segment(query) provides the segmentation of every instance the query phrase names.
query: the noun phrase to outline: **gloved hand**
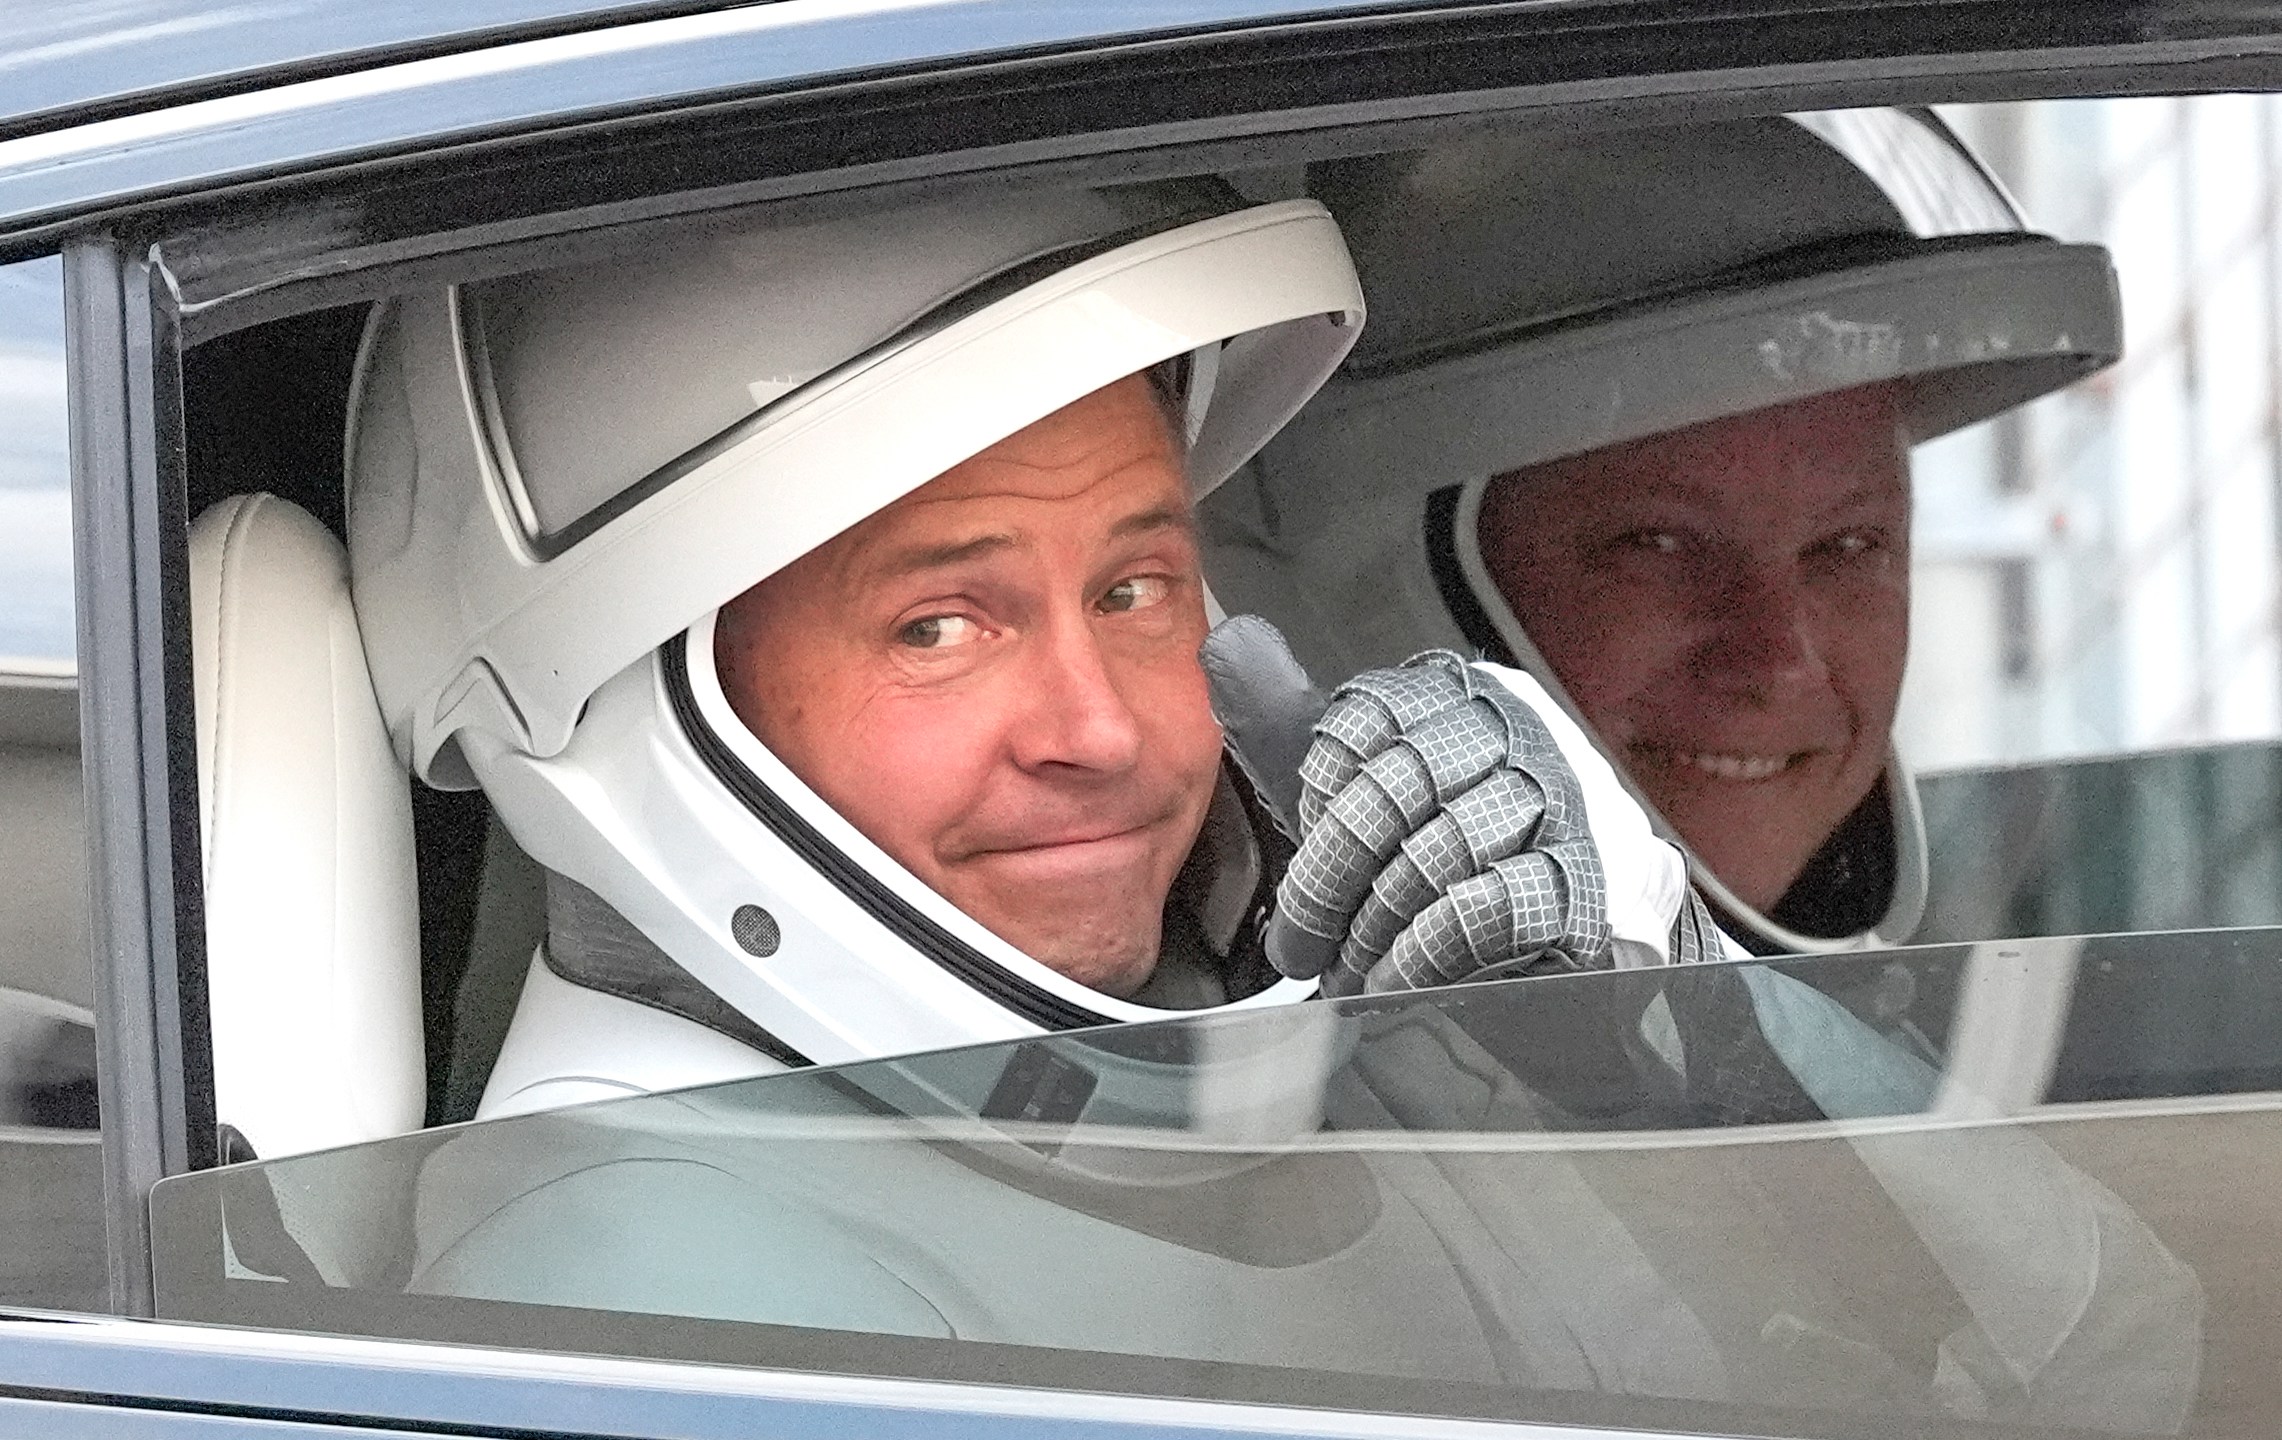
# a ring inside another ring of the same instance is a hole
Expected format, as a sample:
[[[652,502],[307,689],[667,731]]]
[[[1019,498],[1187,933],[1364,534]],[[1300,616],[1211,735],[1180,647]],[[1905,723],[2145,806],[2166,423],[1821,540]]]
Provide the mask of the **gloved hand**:
[[[1299,978],[1321,975],[1324,994],[1374,993],[1514,974],[1717,957],[1711,922],[1685,881],[1684,866],[1577,728],[1529,678],[1431,651],[1399,667],[1360,674],[1327,699],[1314,688],[1270,624],[1246,615],[1217,626],[1202,655],[1231,755],[1299,848],[1280,884],[1266,940],[1268,956],[1281,972]],[[1609,829],[1617,843],[1616,923],[1597,829]],[[1530,691],[1565,733],[1561,740],[1516,690]],[[1588,767],[1594,784],[1581,782],[1571,756]]]

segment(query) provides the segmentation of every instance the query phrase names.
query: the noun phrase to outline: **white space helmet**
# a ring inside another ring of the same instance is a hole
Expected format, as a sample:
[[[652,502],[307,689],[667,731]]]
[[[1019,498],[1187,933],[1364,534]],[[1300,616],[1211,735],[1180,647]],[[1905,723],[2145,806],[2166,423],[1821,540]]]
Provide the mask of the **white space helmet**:
[[[2032,234],[2003,190],[1931,113],[1881,109],[1605,134],[1528,133],[1489,136],[1434,150],[1317,167],[1308,181],[1346,233],[1373,307],[1372,327],[1337,378],[1207,510],[1208,562],[1224,602],[1274,615],[1310,667],[1339,675],[1438,643],[1472,648],[1532,669],[1558,696],[1561,685],[1490,578],[1476,541],[1479,506],[1491,479],[1518,469],[1715,419],[1877,382],[1898,382],[1910,437],[1929,440],[2069,384],[2120,355],[2122,318],[2107,252]],[[1900,758],[1801,884],[1855,887],[1826,908],[1845,918],[1811,933],[1753,912],[1697,863],[1695,877],[1751,944],[1806,950],[1905,940],[1924,906],[1924,837],[1913,784]]]
[[[1249,458],[1337,366],[1361,326],[1362,300],[1336,225],[1313,201],[1247,207],[1213,185],[1013,193],[871,214],[694,234],[611,261],[404,296],[375,313],[359,359],[348,442],[349,532],[355,593],[377,692],[396,747],[416,773],[437,786],[481,785],[517,841],[542,864],[602,898],[702,987],[782,1049],[819,1063],[913,1051],[1166,1013],[1089,990],[1019,952],[931,890],[834,812],[734,717],[713,667],[716,610],[766,576],[986,447],[1117,379],[1167,363],[1183,377],[1190,483],[1205,493]],[[1307,993],[1287,982],[1236,1003],[1275,1004]]]

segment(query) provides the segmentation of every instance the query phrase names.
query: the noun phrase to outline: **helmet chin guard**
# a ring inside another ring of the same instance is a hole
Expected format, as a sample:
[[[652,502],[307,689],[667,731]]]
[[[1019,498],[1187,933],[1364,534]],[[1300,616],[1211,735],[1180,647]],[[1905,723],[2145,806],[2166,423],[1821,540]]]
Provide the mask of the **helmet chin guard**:
[[[1223,194],[1200,214],[1194,185],[999,197],[729,236],[715,232],[612,264],[404,297],[377,310],[358,358],[349,441],[351,567],[377,693],[401,758],[432,785],[480,785],[519,844],[539,863],[593,891],[714,995],[805,1059],[833,1063],[1184,1013],[1115,999],[1062,976],[962,913],[837,814],[734,716],[713,665],[717,609],[786,564],[1001,439],[1114,381],[1175,359],[1181,363],[1189,486],[1202,495],[1248,459],[1336,368],[1362,323],[1362,298],[1336,226],[1310,200],[1249,207]],[[1225,1007],[1280,1005],[1314,989],[1284,980]]]

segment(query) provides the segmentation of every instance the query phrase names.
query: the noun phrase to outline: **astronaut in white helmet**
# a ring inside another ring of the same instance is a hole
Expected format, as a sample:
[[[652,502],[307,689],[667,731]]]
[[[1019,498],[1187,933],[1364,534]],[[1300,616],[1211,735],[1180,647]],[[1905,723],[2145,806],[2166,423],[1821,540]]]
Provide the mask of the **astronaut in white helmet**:
[[[1316,690],[1262,619],[1208,620],[1190,505],[1248,459],[1341,361],[1363,312],[1340,232],[1312,200],[1252,207],[1183,187],[1034,194],[689,237],[594,265],[410,296],[382,308],[362,350],[349,444],[351,576],[376,691],[399,753],[431,784],[481,786],[518,842],[553,873],[549,923],[483,1108],[486,1115],[1096,1024],[1508,974],[1690,960],[1718,949],[1680,860],[1576,725],[1531,676],[1432,652]],[[1714,1330],[1558,1147],[1381,1154],[1323,1167],[1287,1141],[1344,1115],[1350,1129],[1538,1129],[1534,1102],[1450,1010],[1426,1004],[1353,1014],[1314,1004],[1221,1025],[960,1050],[892,1073],[966,1077],[934,1100],[981,1124],[1085,1119],[1212,1132],[1202,1147],[1047,1146],[972,1168],[953,1142],[915,1147],[910,1190],[881,1196],[816,1156],[787,1166],[735,1093],[675,1103],[675,1126],[624,1112],[447,1136],[419,1160],[415,1292],[972,1338],[1144,1352],[1724,1399],[1735,1392]],[[2023,1244],[1980,1292],[2061,1295],[2065,1305],[1981,1304],[1954,1349],[1985,1364],[2002,1415],[2166,1415],[2176,1408],[2179,1271],[2105,1195],[2021,1146],[1972,1134],[1899,1161],[1903,1178],[1978,1160],[2003,1211],[2071,1241],[2058,1260]],[[1205,1205],[1263,1234],[1338,1237],[1307,1265],[1228,1256],[1066,1197],[1163,1198],[1246,1178]],[[1885,1047],[1801,984],[1777,977],[1777,1003],[1849,1094]],[[1922,1221],[1962,1272],[1990,1275],[1987,1206],[1936,1186]],[[880,1253],[928,1254],[929,1193],[975,1197],[952,1264],[896,1269]],[[1079,1270],[1038,1288],[1026,1262],[1057,1250],[1200,1297],[1189,1306]],[[1225,1304],[1229,1261],[1256,1280],[1259,1305]],[[1978,1378],[1950,1382],[1940,1414],[1985,1402]],[[858,1114],[855,1083],[791,1092]],[[1342,1069],[1366,1024],[1387,1067]],[[1752,981],[1712,967],[1690,976],[1739,994]],[[611,1237],[572,1266],[563,1235]]]
[[[377,312],[360,355],[349,440],[351,573],[377,693],[401,757],[431,785],[481,787],[516,840],[550,872],[549,918],[481,1115],[1206,1008],[1277,1005],[1329,988],[1431,983],[1524,968],[1689,959],[1702,939],[1681,863],[1581,735],[1524,675],[1493,676],[1446,656],[1358,680],[1333,701],[1310,690],[1264,623],[1226,625],[1200,663],[1212,604],[1198,560],[1191,504],[1246,461],[1338,365],[1363,321],[1363,301],[1336,225],[1312,200],[1250,206],[1213,183],[1003,196],[685,236],[591,264],[404,297]]]
[[[1925,843],[1910,772],[1891,740],[1908,639],[1909,448],[2068,385],[2121,354],[2120,306],[2107,252],[2035,234],[1962,143],[1928,112],[1874,110],[1595,134],[1505,133],[1426,151],[1317,166],[1307,186],[1340,219],[1373,305],[1373,324],[1334,382],[1207,510],[1208,560],[1230,605],[1274,611],[1301,656],[1317,670],[1376,665],[1426,645],[1454,645],[1525,667],[1572,706],[1698,862],[1693,872],[1730,932],[1763,952],[1839,948],[1907,941],[1925,904]]]

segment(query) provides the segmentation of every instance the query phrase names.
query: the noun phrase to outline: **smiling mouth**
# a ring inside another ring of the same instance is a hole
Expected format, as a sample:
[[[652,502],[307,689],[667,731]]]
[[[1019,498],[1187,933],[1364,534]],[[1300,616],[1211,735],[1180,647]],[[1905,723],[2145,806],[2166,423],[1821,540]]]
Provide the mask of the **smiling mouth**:
[[[1804,761],[1810,753],[1805,751],[1774,755],[1757,755],[1685,750],[1660,746],[1638,746],[1638,751],[1661,767],[1695,772],[1720,780],[1754,782],[1768,779],[1788,771]]]

